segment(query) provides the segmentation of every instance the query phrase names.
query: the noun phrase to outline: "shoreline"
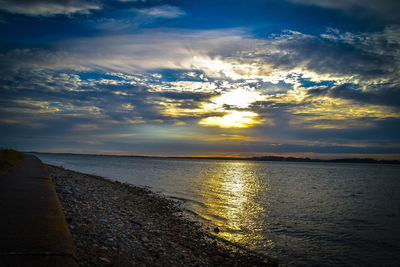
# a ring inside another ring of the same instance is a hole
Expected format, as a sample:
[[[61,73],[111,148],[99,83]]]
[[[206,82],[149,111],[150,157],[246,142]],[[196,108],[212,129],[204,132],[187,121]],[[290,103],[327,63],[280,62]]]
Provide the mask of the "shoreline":
[[[64,211],[73,238],[77,249],[77,255],[80,266],[163,266],[167,265],[184,266],[278,266],[277,261],[229,242],[212,234],[204,229],[201,224],[193,221],[183,215],[183,211],[177,203],[153,192],[148,189],[114,181],[98,176],[81,173],[56,166],[45,164],[50,174]]]

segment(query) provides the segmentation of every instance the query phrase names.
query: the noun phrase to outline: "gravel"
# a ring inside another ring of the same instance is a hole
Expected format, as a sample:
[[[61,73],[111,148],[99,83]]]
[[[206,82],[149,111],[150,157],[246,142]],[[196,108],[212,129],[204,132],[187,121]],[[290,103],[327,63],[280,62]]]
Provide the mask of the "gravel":
[[[179,207],[178,203],[153,193],[147,189],[105,179],[101,177],[75,172],[51,165],[47,165],[63,208],[73,238],[77,249],[77,257],[80,266],[246,266],[277,266],[276,261],[218,238],[218,230],[212,234],[199,224],[187,218]]]

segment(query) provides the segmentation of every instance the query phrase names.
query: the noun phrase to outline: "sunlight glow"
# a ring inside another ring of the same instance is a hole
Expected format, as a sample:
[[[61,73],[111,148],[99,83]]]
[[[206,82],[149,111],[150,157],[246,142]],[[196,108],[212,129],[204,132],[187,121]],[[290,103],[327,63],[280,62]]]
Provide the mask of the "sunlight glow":
[[[257,120],[258,114],[248,111],[233,111],[228,114],[221,117],[210,117],[202,119],[199,123],[200,125],[209,126],[217,126],[223,128],[245,128],[250,127],[263,122],[263,120]]]
[[[209,126],[217,126],[223,128],[244,128],[251,127],[257,124],[261,124],[264,120],[258,118],[259,115],[257,113],[250,111],[245,111],[229,110],[225,109],[225,105],[232,106],[238,108],[247,108],[253,103],[259,100],[266,98],[259,93],[250,89],[237,88],[237,89],[231,91],[225,92],[218,96],[211,99],[211,103],[207,103],[203,104],[203,109],[212,112],[223,112],[228,114],[221,116],[215,116],[204,118],[199,122],[200,125]]]
[[[246,108],[250,106],[253,102],[264,99],[265,98],[258,93],[258,92],[246,89],[239,88],[237,89],[229,92],[223,93],[223,94],[212,99],[212,103],[213,102],[220,106],[226,105],[230,105],[235,106],[239,108]]]
[[[203,70],[208,76],[215,77],[227,77],[234,80],[254,78],[253,77],[257,75],[258,67],[251,64],[245,64],[237,62],[230,62],[227,60],[223,60],[220,58],[216,58],[212,59],[207,57],[199,57],[195,56],[192,63],[194,67],[195,65],[199,69]]]
[[[204,192],[202,200],[205,205],[206,209],[201,209],[194,207],[195,211],[203,217],[210,221],[212,225],[218,226],[221,231],[218,236],[230,241],[243,244],[250,248],[256,247],[255,244],[265,244],[269,247],[273,246],[272,241],[267,240],[263,237],[262,230],[259,226],[260,222],[260,218],[259,214],[267,215],[268,211],[266,211],[264,207],[259,205],[255,199],[261,191],[269,188],[266,184],[262,184],[255,174],[253,163],[247,162],[222,162],[216,165],[212,173],[201,177],[204,181],[202,191]]]

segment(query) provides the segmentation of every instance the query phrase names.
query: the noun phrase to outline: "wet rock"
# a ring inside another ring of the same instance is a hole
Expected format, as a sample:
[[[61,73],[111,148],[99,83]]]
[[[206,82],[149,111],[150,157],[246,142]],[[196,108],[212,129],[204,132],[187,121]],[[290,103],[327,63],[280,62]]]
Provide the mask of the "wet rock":
[[[146,236],[142,236],[141,239],[142,242],[149,242],[149,240]]]
[[[212,257],[211,260],[213,264],[220,264],[224,261],[224,257],[223,257],[219,255],[216,255]]]
[[[111,261],[107,258],[103,257],[99,257],[99,259],[103,262],[107,263],[111,263]]]
[[[132,223],[132,229],[137,230],[138,230],[142,229],[142,225],[137,223]]]

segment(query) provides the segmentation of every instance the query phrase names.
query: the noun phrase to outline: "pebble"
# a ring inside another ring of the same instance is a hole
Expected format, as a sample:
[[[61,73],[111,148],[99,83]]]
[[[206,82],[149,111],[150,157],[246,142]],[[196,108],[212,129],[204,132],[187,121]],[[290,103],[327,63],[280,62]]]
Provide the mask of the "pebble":
[[[107,263],[111,263],[112,262],[108,259],[104,257],[99,257],[100,260]]]

